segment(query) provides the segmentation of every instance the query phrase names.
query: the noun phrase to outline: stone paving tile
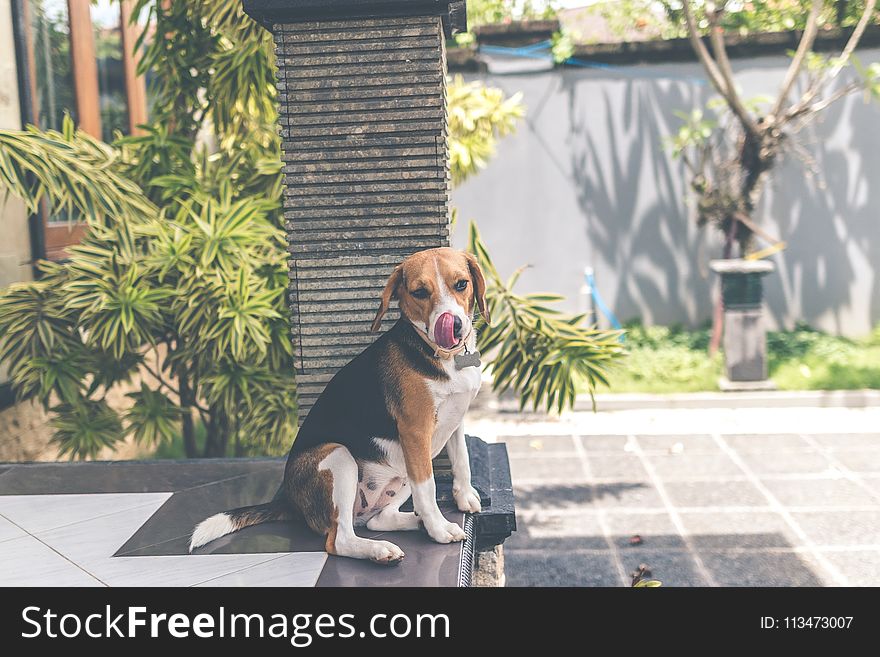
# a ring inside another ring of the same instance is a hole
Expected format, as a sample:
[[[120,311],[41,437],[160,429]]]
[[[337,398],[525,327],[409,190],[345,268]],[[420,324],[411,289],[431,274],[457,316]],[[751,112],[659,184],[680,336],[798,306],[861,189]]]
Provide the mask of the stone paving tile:
[[[608,512],[605,517],[606,525],[614,543],[625,550],[647,548],[670,548],[685,547],[685,543],[676,529],[668,513],[641,514]],[[634,547],[631,543],[631,538],[637,534],[642,540],[641,545]]]
[[[677,507],[729,506],[766,506],[768,502],[765,496],[750,482],[731,481],[699,482],[668,482],[663,485],[673,505]]]
[[[742,474],[741,469],[726,455],[722,453],[714,454],[690,454],[685,452],[680,454],[650,454],[646,457],[653,467],[656,473],[661,479],[670,481],[698,476],[705,477],[717,477],[734,476]]]
[[[717,452],[721,450],[710,435],[685,435],[681,436],[675,435],[638,435],[636,437],[641,448],[646,451],[659,451],[668,452],[674,449],[686,453]]]
[[[876,587],[880,581],[880,550],[863,550],[843,551],[821,550],[822,555],[836,567],[848,580],[851,585]]]
[[[587,509],[592,507],[592,503],[596,494],[592,484],[586,483],[536,483],[534,484],[514,484],[514,488],[517,511],[564,509],[572,509],[576,508]]]
[[[648,508],[663,508],[663,503],[657,491],[651,484],[644,482],[610,482],[593,484],[587,483],[536,483],[514,484],[517,507],[519,511],[566,509],[591,509],[594,501],[598,501],[601,507],[610,509],[631,507]]]
[[[628,439],[628,435],[586,435],[578,437],[580,442],[586,452],[623,452]]]
[[[851,481],[844,479],[816,479],[790,480],[768,479],[762,482],[766,487],[777,499],[780,503],[787,507],[816,506],[860,506],[879,505],[880,501],[877,497]]]
[[[510,457],[511,474],[513,482],[524,480],[540,480],[566,483],[580,481],[584,481],[586,478],[581,461],[577,458],[533,456],[524,457]]]
[[[616,455],[596,454],[589,454],[588,459],[591,475],[594,479],[628,481],[649,481],[648,474],[637,455],[625,453]]]
[[[841,511],[819,512],[792,512],[792,516],[814,543],[821,545],[880,545],[880,510],[876,511]]]
[[[838,450],[833,453],[834,458],[847,468],[855,472],[880,472],[880,450],[856,450],[848,451]]]
[[[505,549],[505,569],[508,586],[553,586],[576,587],[620,587],[621,583],[618,577],[611,552],[576,552],[551,554],[511,549]]]
[[[772,454],[744,452],[740,454],[741,458],[752,471],[758,475],[785,474],[809,474],[826,472],[830,470],[830,464],[827,458],[817,451],[803,451]]]
[[[794,547],[799,543],[797,537],[780,514],[769,512],[719,512],[684,512],[680,514],[681,520],[693,544],[699,548],[743,548]]]
[[[543,454],[563,452],[574,453],[576,449],[573,438],[569,435],[553,435],[545,436],[539,435],[529,436],[499,436],[497,441],[506,443],[509,455],[534,455],[539,456]]]
[[[708,550],[700,552],[700,557],[718,585],[730,587],[742,586],[749,587],[772,587],[821,586],[826,584],[820,568],[805,555],[792,552],[743,551],[739,552]]]
[[[594,496],[601,508],[611,510],[631,507],[644,508],[663,508],[664,504],[656,488],[650,482],[630,482],[622,481],[618,482],[596,483],[594,487]]]
[[[727,444],[739,452],[763,452],[796,451],[807,449],[810,445],[802,436],[794,434],[770,434],[766,435],[752,434],[726,434],[721,436]]]
[[[621,550],[620,557],[628,576],[637,571],[642,564],[647,565],[651,573],[650,578],[658,580],[662,583],[663,587],[684,587],[705,586],[709,585],[700,574],[690,553],[685,550],[664,550],[640,548],[636,548],[629,550]]]
[[[549,511],[533,516],[523,514],[517,517],[517,530],[505,544],[506,549],[536,549],[558,551],[592,549],[604,549],[608,547],[596,514],[592,513],[563,513]]]
[[[823,446],[838,449],[880,449],[880,434],[836,434],[832,435],[822,435],[810,436],[814,441]]]

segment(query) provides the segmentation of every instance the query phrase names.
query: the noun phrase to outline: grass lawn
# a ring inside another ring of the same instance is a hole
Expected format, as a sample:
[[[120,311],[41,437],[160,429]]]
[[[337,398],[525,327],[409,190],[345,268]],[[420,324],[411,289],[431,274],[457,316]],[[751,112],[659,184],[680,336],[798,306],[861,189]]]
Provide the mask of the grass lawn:
[[[769,374],[780,390],[843,389],[880,388],[880,326],[864,340],[853,340],[828,335],[801,325],[792,331],[768,333]],[[710,359],[707,352],[709,337],[709,329],[691,331],[675,327],[646,327],[631,324],[627,329],[626,344],[629,354],[610,376],[610,390],[601,387],[599,392],[629,392],[670,393],[718,390],[717,382],[723,371],[723,354]]]

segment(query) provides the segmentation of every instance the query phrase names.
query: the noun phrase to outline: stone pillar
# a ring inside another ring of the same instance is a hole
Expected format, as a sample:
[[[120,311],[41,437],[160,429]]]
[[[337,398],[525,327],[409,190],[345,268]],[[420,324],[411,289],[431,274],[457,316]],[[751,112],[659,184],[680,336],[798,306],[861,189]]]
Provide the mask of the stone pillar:
[[[774,389],[773,383],[767,379],[767,361],[766,332],[763,313],[763,276],[775,270],[773,263],[766,260],[749,261],[740,259],[710,261],[710,268],[721,275],[722,300],[724,311],[724,329],[723,346],[725,358],[726,374],[720,381],[720,389],[732,391]]]
[[[445,38],[465,26],[465,3],[446,0],[244,0],[245,11],[273,32],[275,42],[285,183],[284,208],[290,251],[290,304],[301,422],[331,376],[375,339],[369,328],[387,275],[405,256],[422,249],[448,245],[449,191],[447,138]],[[385,327],[398,318],[396,309],[386,317]]]

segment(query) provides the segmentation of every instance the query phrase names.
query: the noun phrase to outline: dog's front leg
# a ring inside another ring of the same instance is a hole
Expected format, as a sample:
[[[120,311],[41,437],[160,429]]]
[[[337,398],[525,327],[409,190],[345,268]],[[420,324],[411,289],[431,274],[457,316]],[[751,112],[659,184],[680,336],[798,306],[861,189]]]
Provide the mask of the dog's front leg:
[[[423,431],[401,428],[400,439],[408,476],[411,486],[414,509],[430,537],[438,543],[447,543],[464,540],[465,536],[463,529],[455,523],[448,521],[442,514],[436,502],[436,488],[431,458],[431,436],[433,431]]]
[[[469,457],[463,426],[459,426],[451,436],[447,444],[447,453],[451,461],[453,477],[453,496],[459,509],[464,512],[477,513],[481,511],[480,495],[471,484],[471,473]]]

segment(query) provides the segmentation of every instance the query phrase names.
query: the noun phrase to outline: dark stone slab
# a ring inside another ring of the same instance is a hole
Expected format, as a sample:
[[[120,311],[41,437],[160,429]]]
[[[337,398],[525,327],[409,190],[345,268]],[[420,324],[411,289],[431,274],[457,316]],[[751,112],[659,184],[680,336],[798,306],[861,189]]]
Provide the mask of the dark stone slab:
[[[276,467],[270,470],[211,483],[177,492],[116,552],[117,556],[140,550],[139,554],[187,554],[187,540],[198,523],[214,514],[231,509],[272,500],[282,480],[284,464],[280,460]],[[206,547],[206,552],[211,554],[218,546],[212,544]],[[291,551],[303,551],[302,547],[297,546]],[[153,550],[144,549],[150,547],[157,548]]]
[[[340,19],[351,20],[351,24],[370,25],[370,21],[391,17],[426,16],[440,16],[447,36],[467,29],[465,2],[461,0],[243,0],[243,8],[246,13],[267,27],[272,26],[276,31],[287,30],[286,26],[300,22]],[[314,29],[317,25],[311,24],[303,27]]]
[[[391,541],[403,550],[406,556],[398,566],[389,567],[343,557],[329,555],[316,586],[372,586],[395,587],[422,586],[446,586],[458,580],[461,567],[460,548],[456,551],[449,546],[436,543],[423,531],[396,532],[357,532],[361,536]],[[448,506],[440,509],[448,520],[463,526],[464,514]]]
[[[197,523],[215,513],[272,499],[283,475],[284,459],[218,459],[212,460],[14,464],[0,464],[0,495],[148,492],[171,492],[175,493],[118,550],[115,556],[186,555],[190,533]],[[466,519],[466,544],[438,545],[422,532],[372,532],[364,528],[357,529],[360,536],[393,540],[407,552],[407,559],[399,568],[385,569],[363,561],[330,557],[318,585],[411,586],[467,585],[475,546],[494,545],[508,537],[516,525],[505,446],[489,445],[469,435],[468,439],[474,483],[481,495],[484,512]],[[226,536],[196,550],[200,554],[324,551],[324,538],[309,531],[302,522],[267,523]],[[454,508],[448,459],[443,454],[434,461],[438,484],[438,501],[447,518],[462,524],[466,516]]]
[[[505,541],[518,528],[515,512],[515,496],[512,485],[510,467],[506,449],[503,444],[487,444],[484,456],[480,456],[480,452],[473,448],[475,442],[482,442],[478,438],[468,437],[469,447],[477,457],[476,464],[472,462],[472,468],[482,471],[488,463],[489,477],[489,505],[483,505],[481,512],[474,516],[475,544],[477,550],[488,549]],[[477,489],[483,480],[477,478],[473,483]]]
[[[283,461],[278,459],[195,459],[186,461],[169,461],[60,463],[15,464],[0,480],[0,495],[163,492],[183,490],[202,485],[255,473],[276,471],[283,466]]]

